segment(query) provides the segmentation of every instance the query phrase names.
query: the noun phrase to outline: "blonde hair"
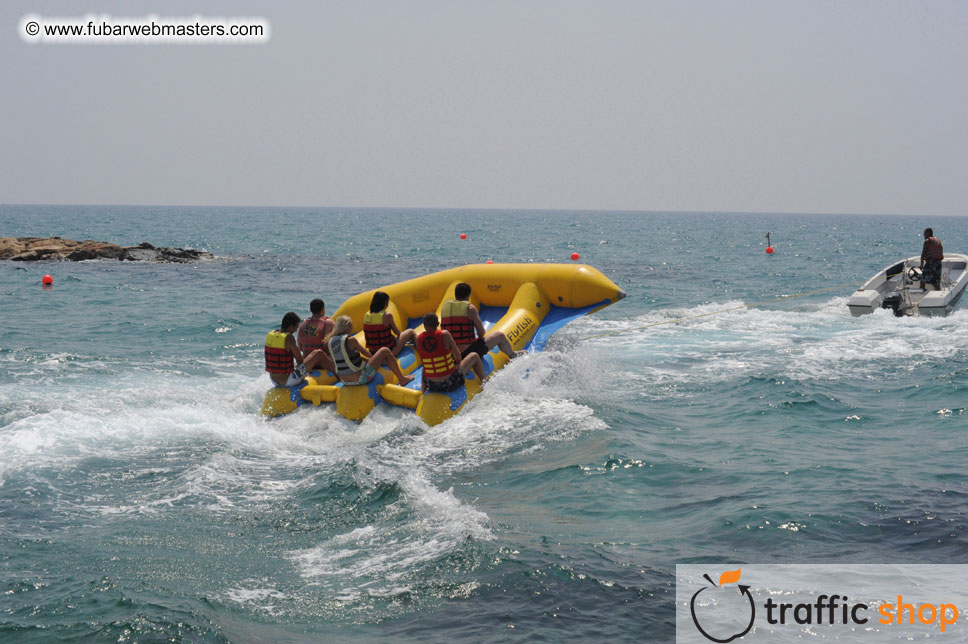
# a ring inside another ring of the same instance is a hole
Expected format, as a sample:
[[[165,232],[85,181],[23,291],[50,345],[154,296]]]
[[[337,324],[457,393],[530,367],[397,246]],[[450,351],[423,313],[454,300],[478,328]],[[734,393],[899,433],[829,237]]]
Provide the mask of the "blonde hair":
[[[346,334],[352,329],[352,320],[349,316],[343,315],[336,318],[334,327],[332,331],[324,340],[326,344],[334,337]]]

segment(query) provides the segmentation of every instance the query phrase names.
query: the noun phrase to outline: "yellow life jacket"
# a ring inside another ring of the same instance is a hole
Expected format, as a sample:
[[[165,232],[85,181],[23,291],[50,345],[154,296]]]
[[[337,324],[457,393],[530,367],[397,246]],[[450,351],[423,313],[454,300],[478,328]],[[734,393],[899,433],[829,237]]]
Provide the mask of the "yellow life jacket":
[[[267,334],[265,344],[265,370],[270,373],[277,374],[288,374],[294,372],[294,358],[286,347],[286,339],[289,334],[274,329]]]
[[[366,346],[369,351],[373,352],[382,347],[394,347],[396,340],[389,325],[384,324],[384,317],[387,310],[383,310],[375,313],[371,312],[367,312],[364,317],[363,327]]]
[[[441,312],[441,329],[449,331],[458,345],[464,345],[472,343],[477,339],[475,326],[469,317],[468,313],[469,301],[449,300],[442,305]]]

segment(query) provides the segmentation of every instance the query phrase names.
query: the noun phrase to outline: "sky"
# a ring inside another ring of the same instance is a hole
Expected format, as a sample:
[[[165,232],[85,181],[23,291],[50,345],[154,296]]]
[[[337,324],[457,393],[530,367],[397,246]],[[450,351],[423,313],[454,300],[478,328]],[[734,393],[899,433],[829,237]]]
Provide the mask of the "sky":
[[[0,7],[0,203],[271,206],[325,206],[968,215],[968,3],[963,0],[691,0],[285,1],[12,1]],[[45,44],[24,42],[18,24],[26,16],[258,16],[272,25],[266,44],[224,45]]]

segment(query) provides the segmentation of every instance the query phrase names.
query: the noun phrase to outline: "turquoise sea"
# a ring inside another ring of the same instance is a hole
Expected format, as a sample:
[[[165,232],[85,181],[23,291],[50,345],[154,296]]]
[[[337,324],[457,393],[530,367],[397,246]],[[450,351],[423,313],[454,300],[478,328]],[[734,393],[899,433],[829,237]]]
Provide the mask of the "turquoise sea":
[[[217,259],[188,265],[109,262],[0,264],[0,642],[642,642],[673,641],[676,563],[968,563],[968,309],[944,318],[896,319],[887,311],[852,319],[845,305],[853,286],[896,259],[920,253],[922,228],[932,226],[950,252],[968,252],[968,218],[449,210],[1,206],[0,236],[49,236],[202,248]],[[628,299],[561,329],[545,351],[511,363],[459,417],[431,429],[396,407],[377,410],[357,426],[324,407],[265,422],[257,413],[269,382],[261,367],[263,338],[288,309],[307,315],[309,299],[322,296],[330,313],[354,293],[473,261],[567,262],[574,251],[628,292]],[[830,287],[828,291],[747,308],[736,307]],[[725,309],[737,309],[676,324],[648,325]],[[40,287],[45,272],[55,277],[53,289]],[[765,255],[767,231],[777,252]]]

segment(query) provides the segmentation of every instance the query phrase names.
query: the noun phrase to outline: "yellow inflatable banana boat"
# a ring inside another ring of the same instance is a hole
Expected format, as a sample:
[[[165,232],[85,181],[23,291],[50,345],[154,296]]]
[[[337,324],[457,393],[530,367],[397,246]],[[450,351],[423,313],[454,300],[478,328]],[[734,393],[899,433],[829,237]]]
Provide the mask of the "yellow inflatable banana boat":
[[[496,330],[505,334],[514,350],[542,350],[553,333],[573,319],[596,311],[625,297],[626,293],[593,267],[575,264],[474,264],[448,270],[372,290],[349,298],[332,317],[347,315],[353,320],[354,329],[361,329],[374,292],[379,289],[390,295],[388,310],[399,329],[413,328],[417,334],[423,332],[423,314],[436,311],[439,316],[442,305],[455,297],[455,286],[463,281],[471,286],[470,302],[477,308],[488,334]],[[455,415],[481,388],[481,383],[471,373],[460,388],[448,393],[422,392],[421,379],[422,373],[421,360],[407,347],[398,357],[402,372],[416,376],[407,386],[399,386],[394,375],[383,368],[368,385],[344,385],[330,373],[310,375],[302,384],[291,387],[274,387],[266,394],[262,407],[262,415],[273,417],[293,412],[300,406],[335,402],[338,413],[351,420],[361,421],[377,404],[387,403],[412,409],[429,425],[433,426]],[[495,347],[483,360],[486,375],[503,367],[510,359]],[[365,346],[361,330],[356,337]]]

